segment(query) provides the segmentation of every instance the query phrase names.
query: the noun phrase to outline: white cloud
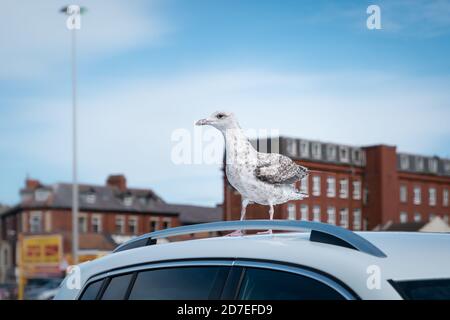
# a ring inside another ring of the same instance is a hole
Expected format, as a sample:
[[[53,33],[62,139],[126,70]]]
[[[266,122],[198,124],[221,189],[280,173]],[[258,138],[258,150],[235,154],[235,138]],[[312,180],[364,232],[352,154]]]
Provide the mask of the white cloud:
[[[97,87],[96,92],[81,99],[79,122],[80,176],[83,181],[102,183],[109,173],[124,172],[132,185],[153,187],[168,199],[173,201],[214,203],[220,201],[222,194],[220,165],[176,165],[171,162],[171,133],[181,127],[192,131],[194,121],[218,109],[235,111],[243,128],[279,129],[281,134],[358,145],[382,143],[394,144],[404,151],[448,156],[449,149],[443,150],[442,141],[450,138],[450,129],[446,120],[450,118],[450,94],[446,89],[450,83],[449,78],[417,78],[379,73],[291,74],[257,70],[243,71],[223,71],[217,70],[179,76],[168,76],[164,79],[129,79],[108,88]],[[27,156],[52,168],[70,168],[70,104],[59,100],[44,104],[31,102],[26,114],[14,113],[15,123],[30,124],[41,129],[25,131],[17,137],[18,129],[5,133],[0,148],[23,152]]]
[[[42,77],[56,70],[69,61],[70,45],[70,32],[66,28],[66,22],[67,16],[59,12],[64,3],[58,0],[44,0],[40,1],[24,0],[4,0],[0,12],[0,40],[2,49],[0,51],[0,79],[22,79]],[[110,53],[115,53],[132,49],[139,46],[160,44],[164,35],[171,31],[171,27],[160,16],[159,1],[135,1],[101,0],[92,1],[82,0],[76,3],[88,8],[87,14],[82,16],[78,39],[79,56],[89,60]]]

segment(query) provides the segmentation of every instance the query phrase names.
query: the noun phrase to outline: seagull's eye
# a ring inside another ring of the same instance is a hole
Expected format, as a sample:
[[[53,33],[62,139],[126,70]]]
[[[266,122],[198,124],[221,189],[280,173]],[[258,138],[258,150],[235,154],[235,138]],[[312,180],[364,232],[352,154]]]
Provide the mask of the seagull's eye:
[[[222,113],[220,113],[216,115],[216,118],[221,119],[225,118],[226,115]]]

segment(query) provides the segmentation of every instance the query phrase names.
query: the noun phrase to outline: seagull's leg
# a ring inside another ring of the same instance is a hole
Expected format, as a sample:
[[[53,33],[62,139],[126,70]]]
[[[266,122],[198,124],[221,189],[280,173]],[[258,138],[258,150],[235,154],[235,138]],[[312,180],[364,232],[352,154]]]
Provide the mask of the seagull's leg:
[[[269,214],[270,220],[273,220],[274,212],[274,208],[272,204],[270,204]],[[261,232],[258,232],[258,234],[272,234],[272,229],[269,229],[269,230]]]
[[[248,207],[249,201],[250,200],[245,199],[242,200],[241,216],[240,221],[243,221],[245,218],[246,210],[247,205]],[[229,234],[226,235],[228,236],[242,236],[243,234],[242,230],[237,230]]]

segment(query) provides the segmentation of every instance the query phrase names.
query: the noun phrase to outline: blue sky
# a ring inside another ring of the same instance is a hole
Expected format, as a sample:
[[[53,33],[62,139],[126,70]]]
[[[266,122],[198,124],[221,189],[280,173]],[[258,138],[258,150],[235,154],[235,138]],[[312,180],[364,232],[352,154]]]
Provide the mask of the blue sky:
[[[168,201],[212,205],[222,200],[222,185],[220,165],[175,165],[170,159],[173,130],[184,128],[194,133],[194,121],[220,109],[234,112],[244,128],[274,128],[284,135],[359,145],[382,143],[396,145],[400,151],[450,157],[450,58],[450,1],[236,1],[174,1],[114,1],[99,0],[77,2],[88,7],[79,35],[79,175],[82,182],[103,184],[109,173],[125,173],[131,186],[152,188]],[[18,191],[27,175],[47,183],[65,182],[71,179],[71,143],[70,38],[65,26],[65,17],[58,12],[62,1],[54,0],[30,1],[8,0],[3,2],[0,22],[0,203],[13,204],[18,201]],[[368,30],[366,8],[371,3],[381,7],[382,30]]]

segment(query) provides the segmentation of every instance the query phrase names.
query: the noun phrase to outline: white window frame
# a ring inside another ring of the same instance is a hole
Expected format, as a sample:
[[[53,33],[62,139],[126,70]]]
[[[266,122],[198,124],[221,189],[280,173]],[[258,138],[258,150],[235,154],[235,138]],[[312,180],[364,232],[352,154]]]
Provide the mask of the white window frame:
[[[400,202],[405,203],[407,203],[408,199],[408,189],[406,184],[400,184],[400,191],[399,189],[400,197]]]
[[[420,205],[421,203],[421,187],[419,186],[414,186],[413,191],[413,201],[414,205]]]
[[[436,173],[438,170],[438,160],[434,158],[429,158],[428,161],[428,168],[430,172]]]
[[[442,204],[444,207],[448,207],[449,203],[449,189],[445,189],[447,188],[443,189],[443,197]]]
[[[429,187],[428,192],[429,202],[429,206],[436,206],[437,202],[437,189],[434,187]]]
[[[321,209],[320,205],[314,205],[313,208],[313,221],[317,222],[321,222]]]
[[[362,192],[361,193],[362,187],[362,185],[361,180],[353,180],[352,183],[353,187],[353,191],[352,196],[354,200],[361,200],[361,196]]]
[[[87,233],[88,231],[88,217],[86,213],[79,213],[78,216],[78,228],[80,233]],[[82,224],[81,220],[85,221]]]
[[[327,179],[327,192],[325,193],[328,195],[326,196],[331,198],[336,196],[336,178],[331,176],[328,176]]]
[[[94,193],[89,193],[85,195],[85,199],[86,203],[90,204],[94,204],[96,201],[96,194]]]
[[[314,159],[321,159],[322,157],[321,143],[317,142],[314,142],[313,141],[311,151],[313,160]]]
[[[317,175],[313,175],[312,177],[312,181],[313,185],[312,188],[312,192],[313,196],[320,196],[321,194],[321,177]]]
[[[300,206],[301,220],[308,221],[309,219],[309,206],[306,204],[301,204]]]
[[[404,211],[403,211],[401,212],[400,213],[400,223],[407,223],[408,221],[408,213]]]
[[[301,140],[299,144],[300,146],[300,157],[305,158],[309,158],[309,142],[304,140]]]
[[[287,210],[287,219],[290,220],[296,220],[296,207],[295,203],[288,203]]]
[[[50,191],[45,189],[39,188],[35,190],[35,200],[38,202],[42,202],[47,201],[50,195]]]
[[[300,192],[304,193],[309,194],[309,175],[305,177],[300,181]]]
[[[360,208],[355,208],[353,211],[353,230],[361,230],[362,212]]]
[[[349,226],[349,219],[348,208],[341,208],[340,211],[340,218],[339,225],[344,228],[348,228]]]
[[[29,227],[30,233],[41,233],[42,231],[42,212],[40,211],[31,211],[29,215],[29,223],[30,229]]]
[[[335,225],[336,223],[336,211],[335,207],[331,206],[328,206],[327,209],[327,223]]]
[[[169,218],[163,218],[162,222],[163,224],[162,228],[167,229],[171,228],[172,222],[173,221]],[[167,223],[167,227],[165,228],[164,227],[164,223]]]
[[[415,167],[416,171],[423,171],[424,169],[424,158],[419,156],[416,156],[415,159]]]
[[[156,231],[160,229],[160,225],[159,225],[160,223],[158,222],[160,222],[158,217],[150,217],[149,222],[149,228],[150,232]],[[155,224],[155,228],[153,230],[152,227],[152,222],[156,223]]]
[[[408,170],[410,165],[409,160],[409,156],[404,154],[401,154],[400,157],[400,168],[403,170]]]
[[[119,215],[115,217],[115,228],[114,232],[117,234],[124,234],[125,232],[125,217],[123,215]],[[120,224],[120,229],[118,232],[117,228]],[[118,223],[119,222],[121,223]]]
[[[100,214],[93,214],[91,218],[92,232],[95,233],[99,233],[103,232],[102,219],[103,216]],[[97,230],[95,230],[94,226],[98,227],[97,228]]]
[[[339,149],[339,158],[340,162],[348,163],[350,160],[350,155],[349,148],[345,146],[340,146]]]
[[[287,152],[289,156],[294,156],[294,157],[298,156],[297,140],[295,139],[286,139],[286,152]]]
[[[130,234],[134,235],[138,234],[138,217],[136,216],[129,216],[128,218],[128,222],[127,226],[128,226],[127,232]],[[132,226],[134,229],[134,231],[132,233],[131,228]]]
[[[339,184],[340,184],[339,197],[343,199],[347,199],[348,198],[349,188],[349,180],[346,178],[342,179],[340,179]]]
[[[123,204],[128,207],[132,206],[133,204],[133,196],[129,195],[128,195],[124,197],[123,200]]]
[[[326,146],[327,156],[327,160],[332,161],[336,161],[337,157],[337,147],[335,145],[329,144]]]

